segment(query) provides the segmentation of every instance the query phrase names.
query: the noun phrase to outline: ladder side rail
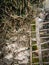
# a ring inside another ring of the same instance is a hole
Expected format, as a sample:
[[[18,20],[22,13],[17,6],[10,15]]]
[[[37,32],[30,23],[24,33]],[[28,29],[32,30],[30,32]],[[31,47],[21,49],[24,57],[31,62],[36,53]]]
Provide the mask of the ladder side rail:
[[[40,65],[43,65],[42,60],[42,54],[41,49],[40,38],[39,26],[40,23],[37,21],[36,22],[36,33],[37,45],[39,56],[39,61]]]

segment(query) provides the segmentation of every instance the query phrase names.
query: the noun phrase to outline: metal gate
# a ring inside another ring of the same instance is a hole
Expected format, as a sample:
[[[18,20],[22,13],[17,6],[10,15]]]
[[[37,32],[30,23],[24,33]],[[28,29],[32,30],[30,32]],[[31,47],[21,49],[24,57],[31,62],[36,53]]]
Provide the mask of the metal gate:
[[[47,22],[42,22],[42,28],[40,30],[40,24],[39,26],[40,22],[36,21],[35,23],[35,21],[31,24],[30,28],[31,26],[31,31],[30,44],[30,65],[49,65],[49,30],[48,26],[49,26],[49,21],[48,22],[46,21]],[[47,24],[48,24],[48,25],[47,25]]]

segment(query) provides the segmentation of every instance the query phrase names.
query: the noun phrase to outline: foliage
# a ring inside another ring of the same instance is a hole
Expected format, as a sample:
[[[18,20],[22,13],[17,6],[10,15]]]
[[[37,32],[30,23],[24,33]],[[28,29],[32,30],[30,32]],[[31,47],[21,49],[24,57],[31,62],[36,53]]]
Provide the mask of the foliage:
[[[39,0],[29,0],[31,1],[27,0],[0,0],[0,13],[2,16],[3,17],[5,15],[11,15],[9,14],[15,15],[13,14],[18,15],[22,15],[26,13],[26,9],[27,11],[28,13],[29,7],[31,3],[33,7],[33,4],[38,4],[39,6]],[[40,3],[43,1],[44,0],[41,0]],[[29,2],[30,4],[28,4]]]
[[[17,20],[17,16],[21,16],[28,15],[26,19],[30,20],[28,19],[33,17],[32,13],[33,15],[33,5],[37,4],[38,6],[36,7],[39,7],[39,4],[43,2],[43,0],[0,0],[0,27],[5,27],[2,29],[6,28],[7,29],[6,27],[8,26],[10,29],[14,26],[13,24],[15,24],[16,21],[18,23],[16,25],[18,29],[20,25],[20,22],[17,21],[22,21],[18,18],[20,20]],[[10,26],[12,25],[12,27]],[[39,3],[39,1],[40,1],[40,2]],[[15,19],[16,17],[16,20]],[[12,21],[12,24],[11,23]]]

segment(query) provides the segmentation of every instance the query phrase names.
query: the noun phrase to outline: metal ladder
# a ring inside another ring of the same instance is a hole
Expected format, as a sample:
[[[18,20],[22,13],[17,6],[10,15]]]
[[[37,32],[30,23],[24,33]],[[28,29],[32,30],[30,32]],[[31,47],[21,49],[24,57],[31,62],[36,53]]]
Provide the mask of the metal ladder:
[[[30,37],[30,65],[49,65],[49,54],[48,50],[49,52],[48,44],[49,46],[49,39],[48,41],[45,39],[49,38],[49,34],[47,32],[49,29],[49,28],[47,29],[43,29],[45,28],[40,29],[39,26],[40,23],[38,21],[30,25],[30,28],[32,28],[30,34],[31,32]],[[43,26],[48,24],[47,23],[49,24],[49,22],[43,22],[42,24]],[[47,53],[48,55],[47,55],[43,53]],[[35,29],[36,30],[33,29],[34,27]],[[46,48],[44,46],[45,44]],[[47,57],[48,61],[46,59]],[[45,57],[46,57],[46,58],[45,59]]]

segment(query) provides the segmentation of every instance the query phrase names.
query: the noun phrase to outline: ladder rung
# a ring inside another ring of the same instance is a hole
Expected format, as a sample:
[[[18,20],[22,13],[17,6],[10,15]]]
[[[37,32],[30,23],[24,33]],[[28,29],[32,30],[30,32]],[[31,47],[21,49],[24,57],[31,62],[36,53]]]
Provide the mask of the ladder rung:
[[[32,33],[36,33],[36,31],[31,31]]]
[[[41,32],[40,31],[40,35],[43,35],[45,33]]]
[[[47,42],[40,43],[42,44],[49,43],[49,41],[45,41]]]
[[[29,24],[32,26],[37,25],[35,24]]]
[[[49,51],[49,49],[42,49],[42,51]]]
[[[45,57],[49,57],[49,55],[44,55],[43,58]]]
[[[36,46],[38,44],[32,44],[32,46]]]
[[[42,62],[45,64],[49,64],[49,62]]]
[[[37,52],[39,51],[37,50],[33,51],[32,52],[32,53]]]
[[[49,29],[44,29],[40,30],[40,32],[43,31],[48,31]]]
[[[49,24],[49,22],[43,22],[43,24]]]
[[[39,58],[39,56],[35,56],[37,57],[32,57],[35,58]]]
[[[32,38],[32,41],[36,41],[36,38]]]
[[[49,36],[47,37],[39,37],[42,38],[49,38]]]
[[[40,36],[49,36],[49,32],[48,34],[40,34]]]
[[[49,24],[49,22],[43,22],[40,24],[44,25],[45,24]]]
[[[39,64],[39,62],[35,62],[37,63],[31,63],[34,65],[35,64]]]

